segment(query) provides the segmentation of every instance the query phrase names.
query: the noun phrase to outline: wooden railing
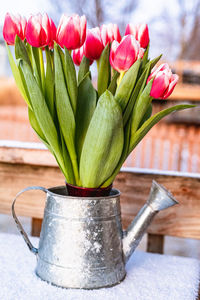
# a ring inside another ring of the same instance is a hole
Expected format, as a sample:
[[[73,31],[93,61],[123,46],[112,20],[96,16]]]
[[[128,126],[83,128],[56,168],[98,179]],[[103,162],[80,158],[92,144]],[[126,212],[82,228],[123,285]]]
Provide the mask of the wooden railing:
[[[154,179],[171,191],[180,203],[180,205],[169,209],[160,213],[148,229],[149,236],[148,243],[148,250],[154,252],[162,252],[164,239],[163,236],[167,235],[172,236],[200,239],[200,174],[194,174],[164,171],[155,171],[148,169],[126,168],[118,175],[113,185],[121,191],[122,217],[124,229],[128,226],[141,207],[147,199],[150,189],[153,178]],[[37,185],[48,187],[60,185],[64,185],[64,178],[58,167],[56,166],[54,161],[48,160],[50,154],[46,151],[42,149],[36,149],[25,147],[12,148],[10,144],[10,147],[0,147],[0,213],[11,214],[11,204],[16,194],[22,189],[28,186]],[[31,191],[21,197],[16,206],[16,211],[19,216],[27,216],[32,218],[32,234],[38,235],[40,231],[41,221],[45,202],[43,193]]]

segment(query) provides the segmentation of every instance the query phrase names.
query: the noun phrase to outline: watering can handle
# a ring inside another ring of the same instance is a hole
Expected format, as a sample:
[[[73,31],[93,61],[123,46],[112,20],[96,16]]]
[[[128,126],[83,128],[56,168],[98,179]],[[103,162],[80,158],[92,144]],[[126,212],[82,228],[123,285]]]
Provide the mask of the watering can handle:
[[[48,192],[48,190],[42,187],[38,186],[31,186],[33,187],[28,187],[19,192],[16,196],[12,204],[12,215],[14,219],[18,229],[23,237],[30,251],[36,255],[38,253],[38,249],[34,247],[29,239],[28,235],[27,234],[24,230],[19,220],[16,215],[15,210],[15,203],[18,197],[23,193],[27,191],[34,190],[40,190],[46,193]]]

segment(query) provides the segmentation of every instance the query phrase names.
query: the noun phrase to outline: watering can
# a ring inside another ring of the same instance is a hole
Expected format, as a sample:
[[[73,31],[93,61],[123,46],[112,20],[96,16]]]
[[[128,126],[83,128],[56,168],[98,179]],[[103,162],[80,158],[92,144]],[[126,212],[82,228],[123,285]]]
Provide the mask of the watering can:
[[[106,287],[110,287],[119,283],[124,279],[126,275],[125,266],[155,215],[160,211],[177,204],[177,202],[169,192],[163,187],[153,180],[149,197],[146,203],[139,212],[126,231],[123,231],[121,222],[120,201],[120,192],[116,189],[112,189],[109,196],[103,197],[76,197],[68,196],[66,188],[63,186],[46,189],[42,187],[29,187],[17,194],[12,206],[12,214],[18,228],[31,252],[36,255],[37,259],[36,273],[41,279],[58,286],[67,288],[92,289]],[[38,249],[33,246],[17,217],[15,211],[15,202],[18,196],[27,190],[41,190],[46,193],[46,202]]]

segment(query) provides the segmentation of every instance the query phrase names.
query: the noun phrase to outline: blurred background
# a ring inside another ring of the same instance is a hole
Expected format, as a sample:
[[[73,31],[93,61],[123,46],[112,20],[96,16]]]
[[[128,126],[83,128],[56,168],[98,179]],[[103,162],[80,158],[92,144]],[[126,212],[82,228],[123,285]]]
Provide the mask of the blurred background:
[[[27,108],[16,87],[10,69],[2,34],[3,23],[6,12],[18,13],[28,18],[31,14],[47,12],[57,26],[62,13],[70,14],[72,13],[85,14],[90,28],[106,23],[115,23],[119,25],[122,36],[127,23],[148,23],[150,35],[150,58],[156,57],[163,52],[162,62],[167,61],[173,70],[181,77],[173,93],[168,100],[153,100],[153,113],[179,103],[189,103],[196,104],[198,108],[176,113],[166,118],[154,127],[137,147],[127,160],[124,166],[196,173],[200,173],[200,111],[199,107],[200,99],[200,0],[128,0],[124,1],[118,0],[113,1],[95,0],[36,0],[32,1],[18,0],[7,0],[1,2],[0,19],[0,132],[0,142],[5,144],[5,140],[28,142],[40,142],[28,122]],[[184,245],[184,249],[191,248],[191,241]],[[1,224],[6,228],[6,219],[2,219]],[[198,250],[193,256],[200,257]]]
[[[152,1],[144,0],[109,1],[99,0],[78,0],[70,1],[36,0],[28,3],[24,0],[8,0],[1,3],[0,26],[1,30],[0,39],[0,119],[1,125],[0,140],[14,140],[34,142],[39,142],[28,122],[26,106],[17,89],[13,80],[7,56],[2,34],[3,23],[6,12],[19,13],[27,17],[38,12],[47,12],[53,19],[57,26],[62,12],[67,14],[76,13],[80,15],[85,14],[88,21],[88,27],[93,27],[110,22],[118,24],[122,35],[124,34],[125,27],[128,22],[135,24],[144,22],[149,25],[150,37],[150,58],[156,57],[163,52],[162,61],[167,61],[175,72],[181,77],[171,97],[167,101],[161,100],[154,100],[154,113],[174,104],[186,102],[199,104],[200,98],[200,6],[200,0],[193,0],[189,1],[183,0],[156,0]],[[200,118],[199,109],[190,109],[170,116],[153,128],[143,141],[139,145],[125,163],[127,167],[153,168],[157,169],[190,172],[200,172],[200,127]]]

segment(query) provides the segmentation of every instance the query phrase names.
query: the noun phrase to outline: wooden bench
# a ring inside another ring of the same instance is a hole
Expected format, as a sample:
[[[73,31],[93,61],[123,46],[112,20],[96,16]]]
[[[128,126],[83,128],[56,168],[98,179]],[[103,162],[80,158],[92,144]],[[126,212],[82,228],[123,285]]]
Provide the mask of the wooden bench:
[[[153,178],[171,191],[181,204],[162,212],[157,216],[152,224],[148,229],[148,245],[147,250],[151,252],[163,253],[164,235],[188,238],[200,239],[200,175],[185,173],[164,171],[154,171],[149,169],[123,168],[121,173],[117,177],[113,185],[121,191],[121,204],[123,224],[126,228],[131,221],[145,202],[148,196]],[[0,147],[0,213],[7,214],[11,214],[11,204],[13,199],[18,192],[25,187],[35,185],[40,185],[46,187],[50,187],[64,184],[64,178],[58,167],[52,155],[41,145],[32,144],[32,148],[23,146],[16,148],[10,147],[7,143],[6,147]],[[17,212],[19,216],[26,216],[32,218],[32,235],[39,235],[44,206],[44,195],[39,192],[30,192],[21,197],[17,206]]]

